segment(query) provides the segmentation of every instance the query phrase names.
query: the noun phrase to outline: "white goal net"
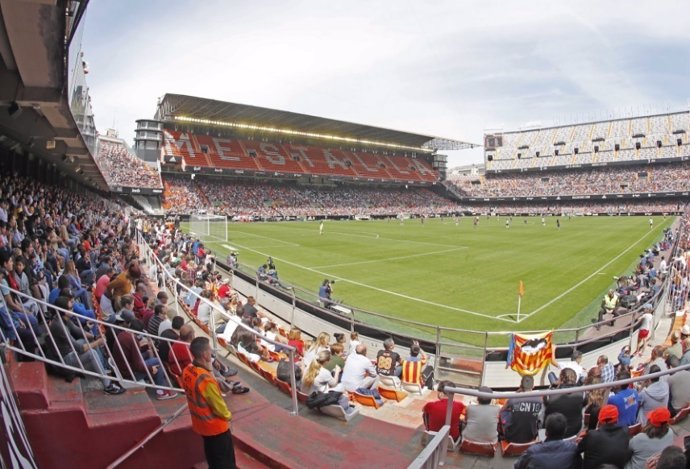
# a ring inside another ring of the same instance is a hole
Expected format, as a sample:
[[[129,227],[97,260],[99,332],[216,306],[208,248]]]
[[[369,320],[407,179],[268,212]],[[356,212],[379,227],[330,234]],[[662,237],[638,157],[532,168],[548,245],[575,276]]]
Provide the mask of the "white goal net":
[[[190,231],[202,240],[209,240],[211,239],[223,241],[228,241],[228,224],[226,216],[203,214],[192,214],[190,217]]]

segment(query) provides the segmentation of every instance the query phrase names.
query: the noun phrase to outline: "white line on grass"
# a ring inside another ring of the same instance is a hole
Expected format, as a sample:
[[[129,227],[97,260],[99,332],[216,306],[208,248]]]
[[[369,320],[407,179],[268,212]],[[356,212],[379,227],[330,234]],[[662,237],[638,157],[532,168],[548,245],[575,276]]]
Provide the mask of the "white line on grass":
[[[374,286],[338,276],[286,260],[275,256],[274,259],[301,269],[309,271],[344,282],[377,291],[409,300],[445,309],[469,314],[494,320],[497,320],[514,324],[516,321],[496,317],[496,316],[484,314],[431,301],[380,288]],[[257,253],[262,256],[268,256],[268,254],[236,243],[241,248]]]
[[[603,270],[636,246],[644,239],[657,230],[648,232],[631,245],[601,267],[581,281],[576,284],[561,294],[557,296],[540,307],[529,313],[522,315],[521,316],[520,322],[539,312],[573,291],[593,277],[600,274]]]
[[[361,261],[357,261],[345,263],[325,265],[319,265],[311,267],[313,268],[330,268],[346,266],[359,265],[373,263],[385,262],[389,261],[398,260],[408,259],[418,257],[422,257],[439,254],[460,250],[464,249],[468,249],[468,247],[463,246],[455,248],[409,255],[392,257],[380,259]]]

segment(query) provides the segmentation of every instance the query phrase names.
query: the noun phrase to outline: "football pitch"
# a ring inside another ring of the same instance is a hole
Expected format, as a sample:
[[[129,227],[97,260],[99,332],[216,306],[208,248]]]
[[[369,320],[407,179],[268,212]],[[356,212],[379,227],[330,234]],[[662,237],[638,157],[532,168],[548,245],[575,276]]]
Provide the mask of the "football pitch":
[[[397,221],[325,221],[323,235],[319,234],[319,222],[230,223],[228,241],[206,240],[206,245],[224,260],[230,249],[239,251],[239,262],[254,269],[272,255],[281,280],[316,293],[324,278],[335,280],[333,297],[355,307],[434,325],[483,331],[545,330],[586,324],[596,315],[602,296],[614,282],[613,277],[630,272],[642,251],[661,238],[663,229],[671,225],[674,217],[654,217],[654,228],[650,229],[647,217],[560,217],[561,228],[557,230],[556,217],[547,217],[544,227],[539,217],[513,217],[510,229],[506,229],[506,217],[482,217],[475,228],[470,217],[461,218],[458,224],[451,218]],[[518,321],[517,314],[519,281],[525,282]]]

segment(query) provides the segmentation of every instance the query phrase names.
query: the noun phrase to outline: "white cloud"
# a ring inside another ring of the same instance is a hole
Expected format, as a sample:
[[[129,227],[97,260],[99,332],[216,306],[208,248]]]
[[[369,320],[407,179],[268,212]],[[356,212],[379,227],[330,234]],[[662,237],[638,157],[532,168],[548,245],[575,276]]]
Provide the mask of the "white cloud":
[[[375,1],[323,2],[313,1],[218,2],[91,2],[86,22],[85,52],[91,67],[90,81],[98,126],[102,130],[115,122],[122,135],[131,140],[135,119],[154,115],[156,98],[171,92],[277,108],[309,114],[460,139],[480,144],[484,128],[512,129],[531,120],[547,124],[607,116],[614,110],[673,103],[673,110],[687,105],[687,81],[690,32],[686,3],[680,0],[655,2],[653,9],[647,1],[580,2],[568,4],[560,2],[438,1],[433,3],[404,0],[393,2]],[[481,151],[454,154],[452,163],[481,160]],[[671,44],[681,53],[672,68],[663,53]]]

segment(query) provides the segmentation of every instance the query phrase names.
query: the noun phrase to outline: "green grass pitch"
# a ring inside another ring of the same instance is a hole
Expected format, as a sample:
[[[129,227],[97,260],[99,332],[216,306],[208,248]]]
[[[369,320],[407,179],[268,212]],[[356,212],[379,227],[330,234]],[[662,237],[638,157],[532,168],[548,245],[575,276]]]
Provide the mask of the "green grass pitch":
[[[316,293],[324,278],[335,279],[334,297],[356,307],[397,317],[442,326],[483,331],[543,330],[586,324],[595,316],[602,296],[613,283],[613,277],[630,271],[641,252],[661,237],[663,229],[671,225],[673,218],[654,217],[654,228],[650,230],[647,217],[560,217],[561,229],[557,230],[555,217],[547,217],[545,227],[538,217],[513,217],[510,229],[505,226],[506,217],[482,217],[476,229],[470,217],[462,218],[457,226],[451,218],[407,221],[326,221],[323,235],[319,235],[318,222],[230,223],[228,242],[207,241],[206,245],[224,259],[228,251],[224,245],[238,249],[241,263],[255,268],[270,255],[274,259],[281,279]],[[520,321],[517,321],[518,283],[524,281],[526,295],[522,298]],[[480,344],[479,338],[464,337],[464,341]]]

